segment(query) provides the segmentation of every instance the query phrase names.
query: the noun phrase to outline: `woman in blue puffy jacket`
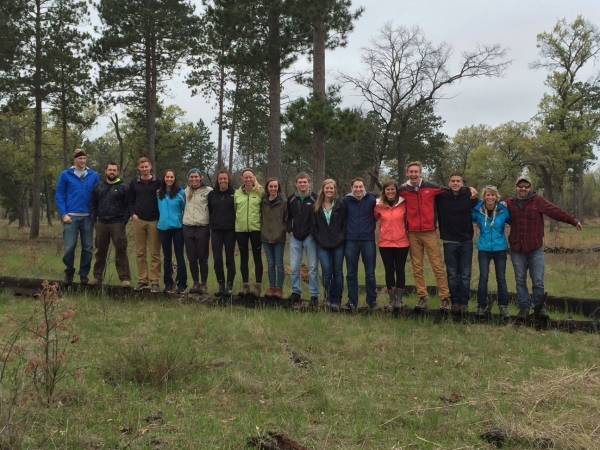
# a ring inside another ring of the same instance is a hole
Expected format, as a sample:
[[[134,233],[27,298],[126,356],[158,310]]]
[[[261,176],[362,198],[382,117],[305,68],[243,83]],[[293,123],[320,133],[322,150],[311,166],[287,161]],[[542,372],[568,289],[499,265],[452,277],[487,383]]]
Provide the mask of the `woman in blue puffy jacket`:
[[[175,174],[172,170],[166,170],[163,176],[159,190],[157,192],[158,205],[160,217],[157,224],[163,252],[164,260],[164,281],[165,287],[162,292],[172,292],[174,285],[172,275],[173,275],[172,258],[172,247],[174,248],[177,265],[176,283],[177,287],[177,293],[184,293],[187,287],[187,270],[184,258],[183,220],[183,213],[186,201],[183,189],[179,186],[177,186]]]
[[[505,225],[510,223],[509,211],[499,200],[498,189],[494,186],[486,186],[483,191],[481,200],[472,210],[472,218],[479,226],[479,236],[477,244],[479,268],[480,273],[477,293],[478,307],[476,315],[480,317],[485,316],[486,312],[488,296],[488,281],[490,261],[494,260],[498,293],[498,304],[501,317],[507,319],[511,317],[507,310],[508,302],[508,292],[505,274],[506,270],[508,244],[505,234]]]

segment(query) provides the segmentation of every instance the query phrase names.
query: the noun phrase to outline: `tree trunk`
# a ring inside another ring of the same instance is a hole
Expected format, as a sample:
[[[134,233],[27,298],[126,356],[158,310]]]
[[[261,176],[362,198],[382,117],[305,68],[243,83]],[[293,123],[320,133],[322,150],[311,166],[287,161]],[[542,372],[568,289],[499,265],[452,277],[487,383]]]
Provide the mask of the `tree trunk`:
[[[402,177],[404,173],[405,159],[406,158],[404,146],[404,141],[408,124],[408,117],[404,118],[401,118],[399,131],[397,135],[397,162],[398,178]]]
[[[50,228],[52,225],[52,203],[50,199],[50,191],[48,179],[47,178],[44,182],[45,193],[46,205],[46,212],[47,224]]]
[[[120,132],[118,115],[115,112],[115,118],[110,117],[111,122],[112,122],[115,129],[116,136],[118,140],[119,144],[119,168],[122,176],[126,170],[123,166],[124,162],[124,146],[123,139]]]
[[[31,227],[30,217],[29,212],[29,200],[28,191],[26,190],[23,197],[24,205],[25,222],[27,227]],[[39,210],[38,212],[38,220],[39,218]]]
[[[34,154],[32,196],[32,216],[30,232],[30,239],[35,239],[39,236],[40,216],[40,203],[42,168],[42,101],[43,93],[41,87],[41,61],[42,57],[41,26],[41,6],[42,0],[36,0],[36,22],[35,26],[36,64],[34,79],[35,112],[34,127]]]
[[[223,63],[220,63],[220,70],[219,101],[218,124],[218,133],[217,156],[217,172],[223,168],[223,157],[222,153],[223,145],[223,125],[224,103],[225,79],[225,67]],[[223,55],[223,51],[221,51],[221,55]]]
[[[273,5],[269,14],[269,39],[268,62],[269,92],[269,105],[270,109],[269,124],[268,172],[268,176],[272,177],[281,178],[281,139],[280,116],[281,71],[280,54],[280,44],[279,13],[277,5]]]
[[[62,133],[62,141],[63,169],[67,169],[69,166],[69,159],[67,141],[67,118],[66,107],[67,109],[65,88],[63,85],[61,95],[61,111]]]
[[[578,221],[582,224],[584,223],[584,168],[583,170],[584,164],[584,159],[580,157],[579,166],[578,184],[577,195],[577,217]]]
[[[238,92],[241,82],[241,76],[238,68],[236,71],[236,82],[234,94],[234,101],[232,113],[230,132],[230,137],[229,160],[229,165],[228,170],[230,174],[232,173],[234,148],[236,128],[237,122],[237,110]]]
[[[146,137],[145,141],[146,147],[145,151],[155,174],[157,173],[156,160],[156,151],[155,142],[156,134],[155,125],[157,110],[157,67],[155,42],[147,39],[146,46],[145,64],[146,62],[145,77],[145,127]]]
[[[17,208],[18,228],[20,229],[26,226],[25,213],[24,203],[25,204],[24,198],[25,196],[23,192],[22,191],[20,196],[16,201]]]
[[[320,105],[324,105],[326,100],[325,85],[325,28],[324,21],[322,16],[317,16],[313,22],[313,92],[314,100],[318,101]],[[313,171],[313,191],[319,189],[325,178],[326,170],[325,147],[325,135],[324,124],[315,122],[313,129],[313,159],[312,163]]]

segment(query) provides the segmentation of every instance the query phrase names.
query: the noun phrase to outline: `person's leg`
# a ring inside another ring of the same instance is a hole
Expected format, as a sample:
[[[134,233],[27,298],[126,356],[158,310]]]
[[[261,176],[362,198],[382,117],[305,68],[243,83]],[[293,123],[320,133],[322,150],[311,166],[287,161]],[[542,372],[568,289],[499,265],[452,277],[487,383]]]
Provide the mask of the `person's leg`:
[[[225,278],[223,266],[223,256],[224,236],[226,232],[222,230],[212,230],[211,242],[213,258],[215,275],[218,282],[225,282]],[[186,246],[186,252],[187,250],[187,244]],[[193,272],[192,277],[193,279]]]
[[[409,247],[400,247],[394,249],[394,261],[396,273],[396,288],[403,289],[405,288],[405,270],[406,262],[408,255],[409,251]]]
[[[109,226],[110,233],[110,237],[112,240],[115,250],[115,265],[120,281],[130,281],[131,279],[129,263],[127,256],[127,245],[126,226],[121,223],[114,223]]]
[[[544,296],[545,292],[544,283],[544,255],[543,246],[526,255],[527,256],[529,272],[532,283],[532,303],[534,308],[541,308],[545,307],[545,301]]]
[[[426,252],[433,272],[436,279],[436,283],[438,288],[438,294],[441,300],[450,297],[450,292],[448,288],[448,284],[443,262],[439,246],[439,239],[436,231],[431,231],[422,233],[423,244]]]
[[[183,236],[186,256],[189,264],[192,281],[194,285],[199,284],[199,275],[198,258],[196,236],[193,230],[198,227],[184,225],[182,230]]]
[[[306,253],[307,261],[309,272],[309,291],[311,297],[319,297],[319,285],[318,262],[317,248],[316,243],[311,235],[308,235],[303,242],[303,246]]]
[[[93,255],[93,225],[89,216],[79,217],[79,231],[81,238],[82,249],[80,257],[80,266],[79,273],[80,277],[87,278],[91,268],[91,263]]]
[[[450,293],[451,303],[454,304],[460,304],[460,298],[459,293],[460,289],[459,284],[459,264],[460,244],[452,242],[443,242],[444,256],[444,261],[446,266],[447,280]]]
[[[250,239],[252,251],[253,259],[255,266],[255,278],[256,284],[260,285],[262,282],[263,271],[262,250],[262,243],[260,235],[260,231],[251,231],[250,234]]]
[[[226,230],[223,234],[223,240],[225,249],[225,253],[227,272],[227,280],[226,280],[229,285],[233,285],[234,280],[236,272],[235,259],[235,254],[236,234],[234,230]]]
[[[196,241],[198,258],[200,273],[200,282],[206,284],[208,280],[208,274],[209,270],[208,263],[209,254],[210,234],[210,228],[207,226],[200,226],[196,231],[197,237]]]
[[[345,245],[343,244],[331,250],[330,249],[332,265],[332,277],[329,292],[329,299],[332,304],[339,305],[341,301],[343,282],[343,265],[345,250]]]
[[[275,287],[282,288],[284,283],[285,273],[283,260],[284,256],[285,242],[284,242],[274,244],[274,249],[273,253],[275,264],[276,274],[276,278]]]
[[[394,249],[390,247],[379,247],[379,251],[384,265],[386,286],[389,292],[396,285],[395,273],[394,260]]]
[[[93,271],[93,277],[100,282],[104,277],[106,262],[111,236],[110,224],[105,224],[98,222],[94,225],[96,233],[95,236],[95,245],[96,249],[95,260]]]
[[[506,278],[507,251],[497,251],[492,253],[492,256],[494,263],[496,275],[498,298],[498,306],[508,306],[508,291]]]
[[[495,252],[491,252],[480,250],[478,252],[478,261],[480,276],[479,274],[478,288],[477,295],[478,307],[483,308],[487,308],[488,298],[488,286],[489,270],[490,260],[492,259]],[[499,269],[496,265],[496,271]]]
[[[63,247],[63,256],[62,260],[65,266],[65,273],[71,277],[72,277],[75,272],[74,262],[78,236],[79,232],[76,224],[74,223],[72,217],[72,223],[62,223]]]
[[[243,283],[248,285],[249,273],[248,265],[249,261],[249,248],[248,244],[249,238],[249,233],[245,232],[236,232],[236,238],[240,255],[240,269]]]
[[[360,250],[359,245],[359,241],[353,240],[347,240],[345,247],[345,256],[347,272],[346,278],[348,289],[348,302],[349,306],[356,307],[358,304],[358,263]]]
[[[330,302],[333,267],[332,269],[333,261],[333,251],[330,249],[326,249],[321,247],[317,245],[317,252],[319,261],[321,268],[321,277],[324,290],[325,300]]]
[[[473,244],[472,239],[459,243],[458,252],[458,300],[461,305],[467,305],[470,298],[470,293],[471,275],[473,251]]]
[[[151,284],[158,284],[161,272],[161,244],[157,226],[157,221],[148,221],[146,225],[148,238],[149,250],[151,258],[149,279]]]
[[[412,268],[417,295],[420,298],[427,298],[428,294],[423,269],[424,251],[424,247],[420,232],[408,232],[409,244],[409,250]]]
[[[292,234],[290,237],[290,247],[289,251],[290,257],[290,278],[292,293],[302,295],[300,269],[302,257],[302,241],[297,240]]]
[[[176,282],[177,290],[181,292],[185,291],[187,287],[187,267],[185,262],[184,253],[184,244],[183,231],[180,227],[172,230],[173,245],[174,249],[177,266]]]
[[[159,230],[159,235],[162,247],[164,258],[164,268],[163,279],[166,291],[173,288],[172,267],[172,251],[173,235],[172,230]],[[154,285],[157,282],[151,280]]]
[[[374,240],[368,240],[364,241],[360,241],[360,249],[363,263],[365,270],[366,298],[366,301],[369,306],[376,306],[377,299],[375,271],[376,263],[376,245]]]
[[[134,243],[136,255],[136,261],[138,276],[138,281],[141,283],[149,283],[148,272],[148,266],[146,248],[148,239],[147,237],[146,222],[140,219],[132,220],[132,224],[134,239]]]
[[[276,287],[276,276],[275,261],[275,257],[274,253],[276,244],[265,242],[263,242],[263,247],[267,262],[267,268],[269,284],[270,287]]]
[[[520,309],[525,310],[523,309],[529,310],[530,305],[529,302],[529,296],[526,279],[528,267],[527,254],[516,252],[510,252],[510,255],[514,270],[516,285],[517,301]]]

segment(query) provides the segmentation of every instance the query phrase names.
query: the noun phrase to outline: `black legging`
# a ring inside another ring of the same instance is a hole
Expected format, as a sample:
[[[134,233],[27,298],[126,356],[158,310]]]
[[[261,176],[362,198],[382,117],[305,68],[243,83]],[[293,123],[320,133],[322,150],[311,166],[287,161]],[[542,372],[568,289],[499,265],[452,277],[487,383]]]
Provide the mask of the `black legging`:
[[[249,252],[248,241],[249,239],[252,249],[253,258],[255,265],[255,269],[256,283],[262,283],[263,267],[261,251],[262,246],[261,235],[261,231],[253,231],[249,232],[235,232],[240,254],[240,267],[243,283],[248,283],[249,275],[249,270],[248,266],[249,258]]]
[[[227,283],[233,284],[236,272],[234,256],[235,252],[236,234],[234,230],[227,230],[213,229],[211,232],[211,241],[214,264],[214,270],[218,282],[226,281],[223,268],[223,248],[225,248],[225,256],[227,271]]]
[[[403,289],[405,286],[405,266],[409,250],[409,247],[379,247],[380,252],[385,270],[385,276],[387,288],[390,289],[394,287]]]

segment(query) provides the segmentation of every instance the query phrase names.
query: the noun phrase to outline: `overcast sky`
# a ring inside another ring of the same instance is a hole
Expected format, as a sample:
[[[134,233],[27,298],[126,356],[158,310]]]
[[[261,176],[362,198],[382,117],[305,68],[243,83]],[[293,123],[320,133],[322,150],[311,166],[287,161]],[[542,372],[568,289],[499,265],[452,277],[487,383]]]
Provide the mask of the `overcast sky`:
[[[551,31],[558,19],[565,18],[570,24],[579,14],[600,27],[600,0],[507,0],[502,1],[482,0],[363,0],[354,2],[353,8],[364,6],[365,10],[349,37],[349,46],[326,53],[327,84],[335,83],[335,76],[340,72],[355,74],[361,70],[360,61],[361,49],[367,45],[386,21],[405,26],[419,25],[427,38],[435,44],[445,41],[454,47],[455,60],[452,66],[456,71],[461,51],[474,49],[477,44],[500,44],[508,49],[507,58],[514,61],[501,79],[471,79],[452,86],[443,92],[449,98],[440,102],[436,112],[446,121],[442,131],[451,136],[461,127],[482,123],[495,126],[508,121],[526,121],[536,114],[538,104],[545,90],[544,81],[548,72],[528,69],[528,64],[537,58],[536,35],[544,31]],[[177,104],[188,113],[186,119],[195,122],[201,117],[213,132],[212,138],[216,143],[216,127],[211,124],[217,111],[201,97],[192,97],[181,76],[168,83],[172,94],[165,102]],[[349,89],[343,89],[343,106],[358,107],[362,105],[361,96]],[[284,84],[284,93],[293,97],[306,95],[306,91],[292,82]],[[103,119],[90,136],[95,137],[104,133],[109,122]],[[312,66],[306,61],[301,61],[296,68],[309,70]],[[196,0],[197,7],[201,8],[201,0]]]

